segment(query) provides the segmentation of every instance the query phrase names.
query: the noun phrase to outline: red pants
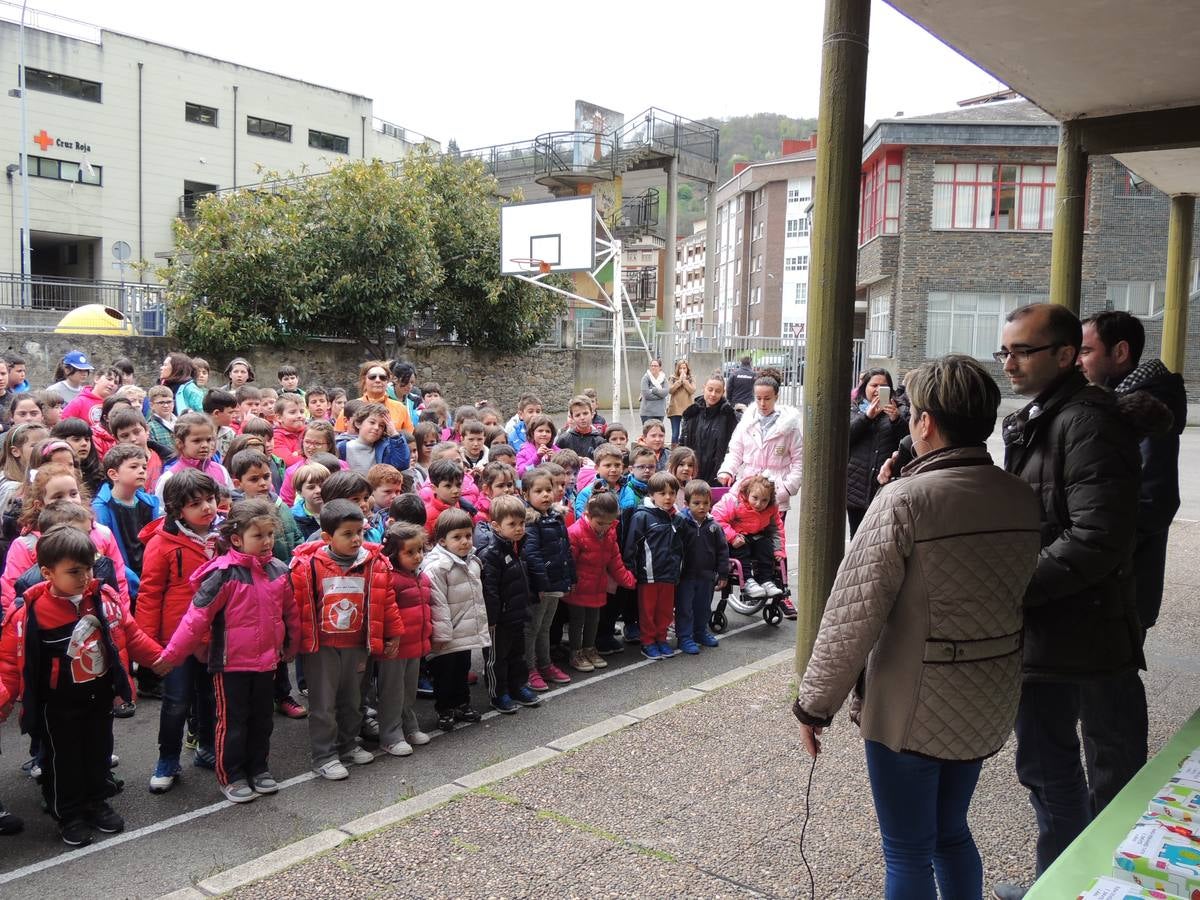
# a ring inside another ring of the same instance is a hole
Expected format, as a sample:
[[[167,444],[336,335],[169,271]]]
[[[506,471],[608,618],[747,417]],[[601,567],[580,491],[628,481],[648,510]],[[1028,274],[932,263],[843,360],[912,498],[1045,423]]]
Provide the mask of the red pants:
[[[637,589],[639,612],[639,625],[641,632],[641,641],[643,646],[655,643],[666,642],[667,632],[673,620],[675,584],[659,583],[651,584],[638,584]]]

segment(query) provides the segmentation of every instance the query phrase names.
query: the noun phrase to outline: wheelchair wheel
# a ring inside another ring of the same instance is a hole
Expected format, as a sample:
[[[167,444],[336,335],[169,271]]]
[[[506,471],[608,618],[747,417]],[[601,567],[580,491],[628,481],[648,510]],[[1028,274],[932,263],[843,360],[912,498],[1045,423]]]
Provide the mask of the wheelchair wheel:
[[[783,610],[779,604],[772,602],[763,609],[763,617],[765,622],[769,625],[774,626],[778,626],[783,618]]]
[[[723,633],[727,628],[727,619],[724,613],[719,611],[712,614],[709,625],[711,631],[715,634]]]
[[[728,605],[736,612],[745,616],[753,616],[764,608],[764,600],[760,598],[756,599],[745,596],[740,590],[730,595]]]

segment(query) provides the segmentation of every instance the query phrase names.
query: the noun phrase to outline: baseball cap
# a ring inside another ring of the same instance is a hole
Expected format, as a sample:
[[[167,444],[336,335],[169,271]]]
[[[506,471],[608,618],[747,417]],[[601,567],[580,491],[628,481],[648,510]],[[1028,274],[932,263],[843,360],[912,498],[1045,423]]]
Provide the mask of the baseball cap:
[[[81,370],[94,370],[94,366],[87,355],[80,351],[71,351],[63,357],[63,364]]]

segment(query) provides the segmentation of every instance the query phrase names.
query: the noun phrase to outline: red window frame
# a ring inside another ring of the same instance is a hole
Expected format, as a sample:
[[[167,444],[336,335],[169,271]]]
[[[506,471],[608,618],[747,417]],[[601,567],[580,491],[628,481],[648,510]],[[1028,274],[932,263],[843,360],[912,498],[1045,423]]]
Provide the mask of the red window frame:
[[[1054,202],[1046,202],[1047,189],[1054,190],[1055,179],[1046,180],[1045,169],[1055,167],[1055,162],[1031,163],[1005,163],[997,161],[959,161],[943,163],[953,168],[951,180],[939,179],[935,171],[933,182],[936,191],[936,186],[950,186],[950,224],[935,227],[948,230],[1052,231],[1054,208]],[[1037,226],[1022,226],[1026,190],[1037,189],[1038,205]],[[1001,198],[1006,190],[1012,190],[1013,200],[1009,228],[1000,228],[1001,216],[996,215],[996,198]],[[956,225],[960,188],[970,188],[971,200],[970,225]],[[961,164],[993,169],[994,177],[990,179],[959,179],[958,168]],[[978,225],[980,194],[983,189],[990,190],[992,199],[992,213],[988,218],[989,224],[985,226]],[[1024,181],[1022,177],[1023,169],[1036,167],[1043,169],[1042,181]],[[1015,170],[1011,180],[1004,178],[1005,169]]]
[[[892,150],[879,155],[863,169],[860,180],[860,199],[859,244],[864,244],[880,234],[896,234],[899,229],[899,202],[902,174],[902,150]],[[887,215],[887,202],[890,196],[897,197],[897,214],[893,216]],[[894,178],[889,177],[889,166],[897,166],[897,173]]]

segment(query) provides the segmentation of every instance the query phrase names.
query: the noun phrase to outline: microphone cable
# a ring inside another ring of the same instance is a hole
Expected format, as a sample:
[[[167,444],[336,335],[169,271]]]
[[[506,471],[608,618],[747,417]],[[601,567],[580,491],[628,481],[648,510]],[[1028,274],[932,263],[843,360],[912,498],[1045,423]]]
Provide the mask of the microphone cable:
[[[816,900],[815,880],[813,872],[804,852],[804,844],[807,827],[810,818],[811,806],[811,789],[817,761],[817,757],[813,755],[805,793],[805,813],[799,840],[799,849],[801,858],[807,872],[810,884],[810,896],[812,900]]]

